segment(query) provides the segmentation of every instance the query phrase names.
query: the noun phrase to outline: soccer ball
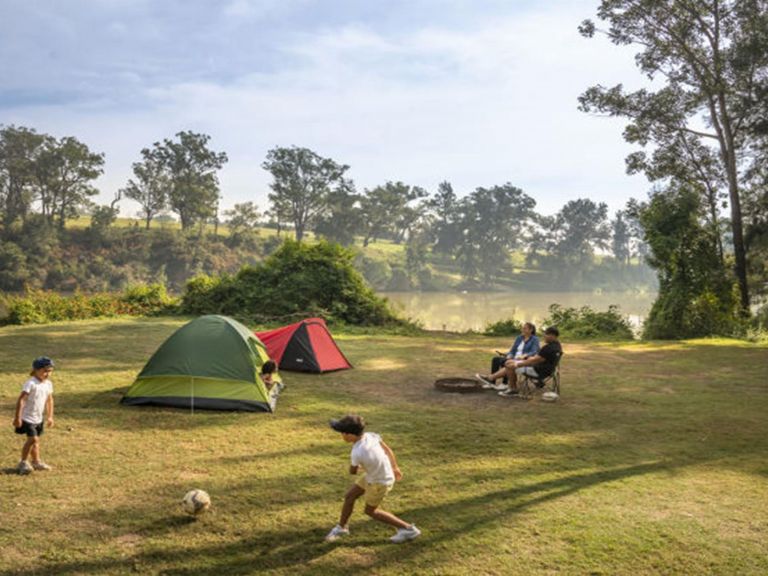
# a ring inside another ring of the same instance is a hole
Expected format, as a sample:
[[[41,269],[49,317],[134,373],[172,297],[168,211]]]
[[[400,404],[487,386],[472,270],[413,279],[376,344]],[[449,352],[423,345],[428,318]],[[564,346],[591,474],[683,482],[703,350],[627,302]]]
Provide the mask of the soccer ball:
[[[188,492],[184,497],[182,503],[185,513],[196,516],[202,514],[210,507],[211,501],[210,497],[207,492],[199,489],[195,489]]]
[[[547,391],[543,393],[542,394],[541,398],[543,401],[550,402],[554,402],[558,400],[559,396],[556,392],[551,391]]]

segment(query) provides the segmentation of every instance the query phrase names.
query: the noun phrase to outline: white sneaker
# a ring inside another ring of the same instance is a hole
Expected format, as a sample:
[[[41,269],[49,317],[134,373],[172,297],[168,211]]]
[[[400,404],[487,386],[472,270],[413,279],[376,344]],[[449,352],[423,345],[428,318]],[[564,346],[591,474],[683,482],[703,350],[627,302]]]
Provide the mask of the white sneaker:
[[[519,398],[521,397],[519,391],[520,390],[506,389],[508,390],[498,392],[498,395],[502,397],[511,398]]]
[[[39,462],[32,462],[32,468],[37,471],[49,471],[53,468],[51,466],[42,461],[37,461]]]
[[[411,528],[404,529],[402,528],[398,529],[396,533],[390,540],[394,543],[402,543],[416,538],[421,535],[421,531],[414,525],[412,525]]]
[[[509,386],[506,384],[505,384],[501,383],[503,384],[498,384],[493,386],[492,388],[497,391],[505,391],[509,390]]]
[[[485,378],[478,373],[474,375],[474,377],[477,381],[481,383],[483,389],[493,389],[495,385],[495,382],[493,382]]]
[[[340,538],[349,535],[349,531],[348,528],[344,528],[337,524],[332,529],[325,538],[325,542],[331,542],[335,541]]]
[[[34,470],[27,460],[23,460],[18,463],[17,470],[20,475],[25,475],[29,474]]]

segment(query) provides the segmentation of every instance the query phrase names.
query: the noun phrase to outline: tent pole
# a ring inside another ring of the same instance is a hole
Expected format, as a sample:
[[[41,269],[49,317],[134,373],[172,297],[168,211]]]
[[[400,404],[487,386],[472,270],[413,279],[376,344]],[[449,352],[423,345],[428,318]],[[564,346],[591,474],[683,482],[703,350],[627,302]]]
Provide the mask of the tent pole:
[[[191,415],[194,415],[194,382],[195,380],[193,376],[191,379]]]

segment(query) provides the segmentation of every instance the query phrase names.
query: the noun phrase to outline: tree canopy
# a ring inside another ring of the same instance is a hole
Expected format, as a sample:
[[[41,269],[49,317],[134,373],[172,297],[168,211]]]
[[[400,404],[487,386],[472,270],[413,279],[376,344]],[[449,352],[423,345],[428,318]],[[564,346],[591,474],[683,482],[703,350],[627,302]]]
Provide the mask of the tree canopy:
[[[269,198],[273,205],[275,213],[293,222],[296,238],[301,242],[306,231],[312,228],[316,221],[327,209],[331,192],[348,186],[343,176],[349,167],[338,163],[329,158],[325,158],[306,148],[294,147],[278,147],[269,151],[262,167],[271,173],[273,179]]]
[[[628,157],[628,170],[645,172],[651,181],[672,179],[689,184],[707,199],[711,229],[719,234],[718,201],[723,192],[727,195],[734,257],[734,272],[739,288],[741,308],[746,312],[750,302],[747,275],[747,257],[743,226],[743,202],[745,171],[750,163],[747,152],[751,135],[760,116],[757,112],[768,69],[768,3],[764,0],[602,0],[597,12],[598,19],[609,26],[603,31],[589,19],[579,29],[588,38],[601,31],[616,45],[637,45],[636,66],[660,88],[627,92],[621,84],[612,87],[592,86],[580,96],[580,106],[583,111],[602,113],[629,119],[624,134],[625,139],[644,148],[651,144],[655,149],[650,155],[641,150]]]

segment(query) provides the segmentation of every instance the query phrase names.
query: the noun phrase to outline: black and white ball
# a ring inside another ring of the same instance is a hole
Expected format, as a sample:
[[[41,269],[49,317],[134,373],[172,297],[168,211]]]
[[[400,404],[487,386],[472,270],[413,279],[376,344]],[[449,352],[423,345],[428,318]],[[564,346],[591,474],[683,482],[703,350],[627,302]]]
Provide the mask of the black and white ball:
[[[184,497],[182,503],[185,512],[191,515],[197,516],[206,512],[210,506],[211,500],[208,493],[199,489],[195,489],[188,492]]]

